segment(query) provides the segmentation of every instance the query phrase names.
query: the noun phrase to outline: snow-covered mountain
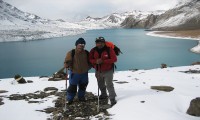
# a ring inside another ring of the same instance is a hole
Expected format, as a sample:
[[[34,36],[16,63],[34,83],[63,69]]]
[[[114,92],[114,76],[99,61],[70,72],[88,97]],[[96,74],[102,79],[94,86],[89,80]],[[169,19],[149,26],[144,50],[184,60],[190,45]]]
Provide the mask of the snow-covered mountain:
[[[29,25],[32,24],[36,23],[39,24],[39,23],[44,24],[49,22],[49,20],[40,18],[39,16],[32,14],[24,12],[9,4],[0,0],[0,25],[14,25],[29,24]]]
[[[105,16],[101,18],[94,18],[89,16],[81,21],[72,23],[65,21],[61,19],[57,20],[44,19],[36,15],[30,13],[24,12],[9,4],[1,0],[0,1],[0,36],[1,34],[0,42],[9,41],[24,41],[47,38],[56,37],[79,34],[84,32],[88,29],[100,29],[117,28],[121,27],[126,28],[150,28],[154,30],[168,30],[191,29],[196,29],[200,28],[200,0],[180,0],[178,5],[174,8],[167,11],[155,11],[153,12],[135,11],[120,13],[115,13]]]
[[[163,13],[165,11],[156,11],[152,12],[136,11],[135,9],[135,11],[120,13],[114,13],[110,15],[105,16],[101,18],[93,18],[89,16],[85,19],[80,22],[77,22],[77,24],[81,25],[88,29],[94,29],[111,28],[115,28],[122,27],[120,26],[126,27],[126,22],[128,27],[128,23],[125,21],[128,21],[129,18],[132,18],[138,21],[145,19],[149,19],[147,18],[151,15],[158,15]]]
[[[113,14],[105,16],[101,18],[94,18],[89,16],[83,20],[79,22],[77,22],[75,23],[83,26],[87,29],[100,29],[109,28],[113,28],[120,27],[120,23],[125,19],[123,15],[122,14],[114,13]]]
[[[158,10],[159,11],[151,11],[147,12],[137,11],[132,12],[131,14],[127,16],[125,20],[121,23],[121,27],[126,28],[148,28],[152,26],[155,22],[157,18],[160,14],[164,13],[166,11],[162,11]]]
[[[157,18],[157,22],[155,24],[152,28],[154,30],[179,30],[196,29],[200,29],[200,0],[182,0],[184,1],[180,1],[179,4],[176,5],[175,8],[171,9],[167,11],[163,14],[161,15]]]
[[[77,34],[85,32],[85,30],[81,28],[83,27],[73,23],[65,22],[66,21],[60,19],[58,20],[54,20],[44,19],[36,15],[30,13],[24,12],[9,4],[1,0],[0,1],[0,33],[1,37],[0,38],[0,42],[15,41],[26,41],[31,40],[48,38],[55,37],[59,37],[64,36]]]

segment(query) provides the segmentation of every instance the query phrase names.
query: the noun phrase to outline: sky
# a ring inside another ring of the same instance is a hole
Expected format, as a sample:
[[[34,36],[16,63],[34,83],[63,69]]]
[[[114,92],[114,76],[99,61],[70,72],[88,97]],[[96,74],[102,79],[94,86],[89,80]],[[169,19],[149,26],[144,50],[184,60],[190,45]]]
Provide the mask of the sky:
[[[171,8],[171,7],[175,5],[177,0],[2,0],[12,5],[23,11],[35,14],[41,17],[49,19],[62,19],[67,20],[78,19],[83,18],[88,16],[95,17],[102,17],[109,14],[117,12],[118,13],[129,11],[138,10],[145,11],[162,10],[166,10]]]

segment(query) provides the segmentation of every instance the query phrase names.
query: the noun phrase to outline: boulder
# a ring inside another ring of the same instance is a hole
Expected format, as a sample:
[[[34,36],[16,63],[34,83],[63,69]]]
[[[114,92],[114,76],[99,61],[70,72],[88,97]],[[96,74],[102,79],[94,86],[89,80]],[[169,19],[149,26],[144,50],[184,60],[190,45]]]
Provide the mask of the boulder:
[[[28,83],[26,81],[21,75],[17,74],[18,75],[15,75],[14,79],[20,84]]]
[[[5,93],[9,91],[4,90],[0,90],[0,93]]]
[[[1,101],[4,101],[2,100],[4,99],[0,98],[0,105],[3,105],[5,103]]]
[[[193,99],[190,103],[190,105],[187,111],[187,114],[194,116],[196,116],[200,117],[200,97]]]
[[[193,63],[191,64],[193,65],[200,65],[200,62],[195,62]]]
[[[167,64],[163,64],[165,63],[161,64],[161,68],[167,68]]]
[[[157,90],[161,91],[170,92],[174,90],[174,88],[170,86],[151,86],[151,89]]]
[[[25,95],[17,94],[13,94],[8,97],[10,100],[21,100],[26,99],[26,96]]]
[[[33,83],[33,81],[31,80],[27,80],[27,83]]]

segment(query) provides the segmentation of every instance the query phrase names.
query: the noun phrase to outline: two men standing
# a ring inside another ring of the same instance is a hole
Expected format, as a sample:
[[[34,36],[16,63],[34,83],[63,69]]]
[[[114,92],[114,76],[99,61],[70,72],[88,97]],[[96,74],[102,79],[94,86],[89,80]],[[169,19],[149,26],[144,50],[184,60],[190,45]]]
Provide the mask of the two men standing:
[[[74,58],[72,55],[72,50],[67,53],[65,60],[65,66],[66,68],[70,68],[69,80],[69,84],[70,84],[67,90],[67,96],[68,104],[72,104],[74,97],[76,94],[77,90],[77,86],[79,87],[78,94],[79,101],[85,101],[85,93],[88,82],[88,71],[90,67],[90,62],[92,66],[96,71],[95,74],[98,83],[98,87],[99,87],[101,92],[100,99],[107,99],[108,95],[111,103],[111,107],[117,103],[115,99],[116,95],[113,83],[113,70],[114,64],[117,60],[117,58],[113,49],[106,46],[104,37],[100,37],[96,39],[96,47],[92,48],[89,54],[89,56],[87,52],[84,48],[86,43],[84,39],[83,38],[79,38],[76,42],[76,47],[74,55]],[[109,96],[107,93],[108,90]]]

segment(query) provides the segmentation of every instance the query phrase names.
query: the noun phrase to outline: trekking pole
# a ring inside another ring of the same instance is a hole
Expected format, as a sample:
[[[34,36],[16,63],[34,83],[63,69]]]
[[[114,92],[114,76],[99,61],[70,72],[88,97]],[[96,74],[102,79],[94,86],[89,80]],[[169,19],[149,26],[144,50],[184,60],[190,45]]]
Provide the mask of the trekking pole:
[[[97,81],[98,79],[97,84],[99,82],[100,78],[100,65],[98,63],[98,67],[97,70],[98,68],[97,73]],[[99,98],[99,84],[98,86],[98,100],[97,113],[99,113],[99,101],[100,103]]]
[[[99,113],[99,85],[98,87],[98,104],[97,109],[97,113]]]
[[[67,97],[67,84],[68,76],[67,67],[66,70],[66,77],[65,90],[66,91],[65,94],[65,102],[64,113],[66,110],[66,105],[67,99],[66,101]]]

